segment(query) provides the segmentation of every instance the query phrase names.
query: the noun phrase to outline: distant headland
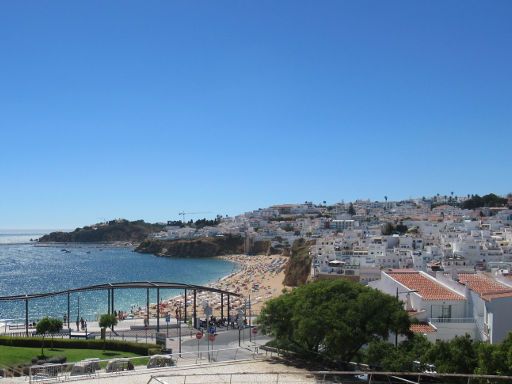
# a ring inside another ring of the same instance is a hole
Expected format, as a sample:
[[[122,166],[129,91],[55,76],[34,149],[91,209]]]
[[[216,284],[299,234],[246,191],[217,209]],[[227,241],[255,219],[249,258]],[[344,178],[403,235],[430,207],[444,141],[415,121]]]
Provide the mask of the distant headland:
[[[55,232],[42,236],[38,241],[43,243],[54,242],[62,243],[69,242],[97,243],[112,242],[122,242],[139,243],[146,239],[150,234],[164,230],[164,225],[147,223],[142,220],[131,221],[120,219],[106,222],[78,228],[71,232]]]

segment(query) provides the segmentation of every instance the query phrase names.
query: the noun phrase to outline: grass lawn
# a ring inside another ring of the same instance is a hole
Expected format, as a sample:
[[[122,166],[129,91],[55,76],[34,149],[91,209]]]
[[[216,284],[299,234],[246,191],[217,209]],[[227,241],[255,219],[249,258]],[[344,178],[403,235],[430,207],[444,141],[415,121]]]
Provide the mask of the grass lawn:
[[[67,356],[67,362],[76,362],[88,358],[110,359],[124,357],[135,357],[139,355],[129,352],[89,349],[72,349],[54,348],[56,349],[45,348],[44,351],[46,357]],[[30,364],[33,357],[38,357],[41,353],[41,348],[15,347],[0,345],[0,366],[11,366],[21,364]],[[147,363],[147,359],[134,360],[134,365]]]

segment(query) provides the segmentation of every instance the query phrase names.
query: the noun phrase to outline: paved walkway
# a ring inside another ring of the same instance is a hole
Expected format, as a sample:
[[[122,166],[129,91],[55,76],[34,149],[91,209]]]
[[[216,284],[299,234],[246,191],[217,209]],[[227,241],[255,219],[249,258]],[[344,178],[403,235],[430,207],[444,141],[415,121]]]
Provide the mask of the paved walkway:
[[[314,378],[308,376],[306,371],[289,367],[284,365],[261,360],[257,361],[211,364],[199,367],[181,368],[170,368],[165,370],[161,370],[157,373],[153,372],[142,373],[117,377],[99,378],[87,382],[102,384],[135,384],[152,382],[149,384],[164,384],[185,383],[189,384],[212,383],[267,383],[271,382],[276,383],[277,375],[279,372],[279,383],[315,383]],[[290,372],[296,372],[292,375]]]
[[[71,381],[78,384],[84,383],[101,384],[180,384],[184,383],[191,384],[214,383],[245,383],[249,384],[268,383],[316,383],[315,378],[306,371],[285,365],[275,361],[263,359],[222,363],[213,363],[196,366],[153,369],[141,369],[114,374],[102,374],[98,377],[81,379],[75,378]],[[13,384],[28,383],[27,378],[6,378],[0,380],[0,384]]]

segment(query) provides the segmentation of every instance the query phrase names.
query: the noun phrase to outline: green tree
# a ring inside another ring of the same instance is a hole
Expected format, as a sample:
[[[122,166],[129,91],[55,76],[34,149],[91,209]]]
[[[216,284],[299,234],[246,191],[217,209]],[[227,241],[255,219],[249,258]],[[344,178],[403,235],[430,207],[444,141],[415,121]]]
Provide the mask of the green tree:
[[[494,363],[498,364],[498,368],[502,373],[500,374],[508,375],[512,375],[512,332],[509,332],[506,338],[499,344],[496,353],[495,351],[495,356]]]
[[[62,330],[63,324],[60,319],[54,318],[45,317],[39,321],[36,326],[36,332],[42,335],[41,355],[44,356],[44,340],[46,335],[49,334],[52,336],[52,349],[53,347],[53,334],[60,332]]]
[[[314,355],[346,362],[350,361],[364,345],[372,341],[387,338],[390,332],[396,330],[403,335],[409,331],[409,317],[395,298],[368,287],[350,281],[340,280],[320,281],[302,286],[266,303],[258,319],[258,323],[264,333],[273,336],[278,344],[310,357]]]
[[[422,335],[415,334],[399,344],[397,349],[393,344],[383,340],[374,341],[369,343],[368,347],[365,351],[364,360],[370,365],[386,371],[414,371],[420,367],[415,366],[413,362],[418,361],[424,364],[429,364],[431,363],[426,356],[433,344],[431,343]]]
[[[475,371],[478,374],[493,374],[504,375],[508,374],[507,366],[506,361],[506,356],[507,355],[503,356],[503,346],[501,345],[485,343],[482,342],[477,344],[477,367]]]
[[[111,328],[116,325],[117,325],[117,319],[115,315],[113,314],[102,314],[100,317],[99,321],[99,325],[102,329],[102,331],[101,335],[104,341],[104,350],[105,348],[106,340],[105,336],[106,328]]]
[[[387,223],[382,224],[381,229],[381,234],[384,235],[391,235],[394,229],[393,225],[391,223]]]
[[[352,202],[351,202],[348,209],[348,213],[353,216],[354,214],[355,216],[356,212]]]
[[[474,209],[484,207],[499,207],[507,205],[507,199],[496,195],[491,193],[482,197],[478,195],[472,195],[470,199],[468,199],[462,203],[462,208],[469,209]]]
[[[408,227],[401,222],[394,227],[394,231],[397,232],[402,235],[406,233],[408,229]]]
[[[456,337],[450,341],[450,348],[452,365],[455,373],[464,373],[473,374],[477,366],[477,362],[476,343],[472,340],[470,336],[466,334],[465,336]]]
[[[63,321],[57,318],[51,318],[50,321],[50,327],[49,332],[51,336],[51,347],[53,350],[53,338],[55,334],[60,332],[63,328]]]
[[[476,343],[474,343],[470,336],[466,334],[465,336],[458,336],[449,341],[438,341],[431,347],[426,357],[436,365],[438,372],[447,373],[465,373],[472,374],[476,370],[478,361],[476,349]]]
[[[363,360],[371,367],[387,371],[399,371],[403,370],[402,354],[394,345],[383,340],[377,340],[369,343],[368,347],[365,351]]]

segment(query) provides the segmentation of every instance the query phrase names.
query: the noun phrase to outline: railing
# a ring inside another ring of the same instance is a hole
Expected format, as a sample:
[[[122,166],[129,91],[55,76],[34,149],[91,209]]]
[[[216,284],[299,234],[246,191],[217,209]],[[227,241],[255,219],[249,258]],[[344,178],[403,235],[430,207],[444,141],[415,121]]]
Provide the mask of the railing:
[[[489,333],[486,325],[480,317],[478,320],[476,320],[477,327],[481,337],[482,341],[488,341],[489,339]]]
[[[473,318],[431,318],[428,320],[432,323],[475,323],[475,319]]]
[[[226,362],[248,360],[252,360],[261,356],[258,348],[252,349],[238,347],[206,351],[178,353],[163,355],[173,360],[173,365],[157,366],[149,367],[151,357],[137,357],[106,360],[90,359],[74,363],[35,365],[29,368],[29,383],[56,381],[62,382],[80,378],[107,377],[114,375],[133,373],[149,373],[163,369],[172,369],[172,367],[192,367],[217,362]]]
[[[188,384],[217,383],[261,384],[266,383],[282,384],[303,383],[342,383],[380,382],[409,383],[416,384],[427,382],[432,379],[436,380],[441,379],[458,379],[470,384],[479,382],[492,383],[511,383],[512,376],[482,375],[450,374],[425,373],[421,372],[388,372],[366,371],[311,371],[307,372],[287,371],[269,373],[265,372],[242,372],[220,373],[180,373],[160,375],[152,375],[147,384],[165,384],[184,383]]]
[[[25,369],[13,366],[0,365],[0,379],[7,377],[15,377],[26,376],[28,373],[28,368]]]

